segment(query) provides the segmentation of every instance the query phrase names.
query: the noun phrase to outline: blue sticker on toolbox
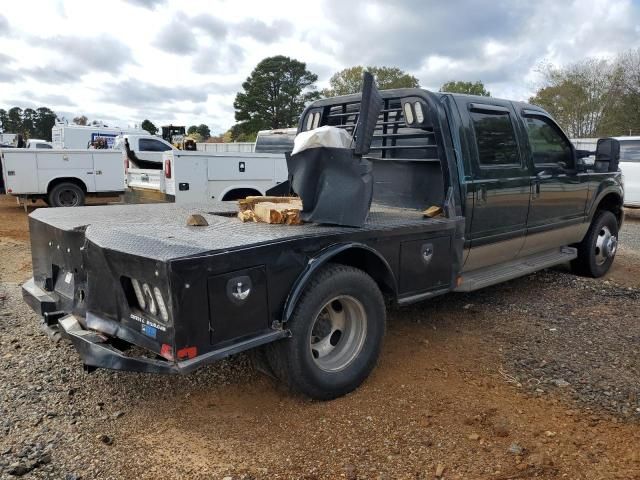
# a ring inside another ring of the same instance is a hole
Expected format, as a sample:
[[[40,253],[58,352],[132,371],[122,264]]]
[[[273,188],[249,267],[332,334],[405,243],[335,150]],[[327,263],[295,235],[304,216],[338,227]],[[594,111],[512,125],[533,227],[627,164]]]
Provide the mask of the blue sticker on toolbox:
[[[143,333],[148,336],[154,338],[156,338],[157,329],[154,327],[147,325],[142,325],[142,333]]]

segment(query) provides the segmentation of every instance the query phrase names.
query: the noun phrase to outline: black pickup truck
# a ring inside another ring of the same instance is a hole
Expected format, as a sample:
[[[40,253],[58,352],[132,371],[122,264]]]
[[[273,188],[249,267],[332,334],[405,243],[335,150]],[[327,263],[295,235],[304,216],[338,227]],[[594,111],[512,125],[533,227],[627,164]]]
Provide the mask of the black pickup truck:
[[[297,226],[243,223],[236,218],[237,205],[220,202],[186,207],[171,204],[88,207],[73,209],[38,209],[29,216],[34,277],[23,286],[24,299],[42,316],[44,330],[57,331],[72,341],[86,367],[162,373],[186,373],[231,354],[250,349],[275,376],[295,390],[317,399],[331,399],[353,390],[365,380],[377,361],[385,330],[387,304],[406,305],[449,292],[471,291],[569,261],[578,273],[598,277],[606,273],[616,254],[618,232],[623,222],[623,184],[617,165],[619,145],[611,138],[599,142],[595,165],[587,166],[581,160],[590,152],[577,151],[549,114],[536,106],[500,99],[432,92],[421,89],[382,90],[382,104],[367,159],[372,162],[373,200],[365,225],[360,228],[310,223]],[[300,120],[298,132],[324,125],[353,130],[359,120],[360,94],[319,100],[307,107]],[[208,226],[186,227],[185,219],[196,212],[206,218]],[[429,206],[441,207],[443,214],[428,218],[422,212]],[[127,349],[135,344],[149,353],[134,355]]]

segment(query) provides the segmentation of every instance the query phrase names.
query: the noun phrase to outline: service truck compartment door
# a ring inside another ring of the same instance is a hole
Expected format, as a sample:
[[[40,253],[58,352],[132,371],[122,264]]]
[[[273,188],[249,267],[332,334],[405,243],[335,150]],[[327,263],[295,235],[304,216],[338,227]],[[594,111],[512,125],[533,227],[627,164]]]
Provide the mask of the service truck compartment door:
[[[468,125],[467,132],[475,153],[473,161],[473,179],[467,185],[469,194],[473,195],[473,209],[470,232],[470,251],[464,266],[465,272],[515,259],[524,244],[530,192],[530,170],[523,157],[515,123],[515,114],[509,102],[494,100],[483,103],[475,99],[471,101],[462,98],[457,100],[462,111],[467,112],[466,118]]]
[[[37,154],[37,162],[39,173],[39,191],[46,192],[49,184],[53,179],[66,177],[67,178],[76,178],[84,182],[88,192],[95,192],[95,184],[92,153],[88,150],[84,151],[73,151],[39,150]]]
[[[115,192],[124,190],[124,165],[120,153],[116,151],[100,151],[98,150],[93,152],[95,183],[95,188],[96,192]]]
[[[6,150],[2,151],[3,161],[3,175],[6,181],[5,188],[7,193],[21,194],[32,193],[39,193],[38,186],[38,173],[36,165],[36,157],[33,151],[27,152],[23,150],[15,149],[12,151]]]

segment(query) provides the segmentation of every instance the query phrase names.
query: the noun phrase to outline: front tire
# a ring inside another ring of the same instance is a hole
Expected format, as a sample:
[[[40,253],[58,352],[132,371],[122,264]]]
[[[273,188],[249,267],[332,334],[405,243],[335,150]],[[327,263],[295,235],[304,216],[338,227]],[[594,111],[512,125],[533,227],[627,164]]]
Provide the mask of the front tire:
[[[305,290],[287,324],[293,336],[273,344],[267,349],[269,362],[277,377],[293,390],[318,400],[330,400],[346,394],[357,388],[370,374],[378,359],[385,331],[386,317],[384,299],[375,281],[363,271],[349,266],[330,264],[322,268],[311,281]]]
[[[572,263],[572,267],[575,272],[582,275],[598,278],[606,274],[614,260],[617,249],[619,228],[618,222],[614,214],[610,211],[600,210],[595,214],[590,227],[585,237],[578,246],[578,257]]]
[[[57,207],[72,207],[85,205],[85,194],[82,188],[77,185],[76,183],[65,182],[54,186],[49,194],[48,203],[50,206]]]

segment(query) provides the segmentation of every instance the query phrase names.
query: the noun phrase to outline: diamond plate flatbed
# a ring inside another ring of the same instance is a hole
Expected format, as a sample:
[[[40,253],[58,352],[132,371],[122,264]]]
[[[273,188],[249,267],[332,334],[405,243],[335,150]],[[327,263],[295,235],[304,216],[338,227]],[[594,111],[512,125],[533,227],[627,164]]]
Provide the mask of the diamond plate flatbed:
[[[373,204],[364,227],[356,228],[314,224],[294,225],[275,225],[249,222],[243,223],[236,217],[237,207],[236,202],[215,202],[204,204],[190,204],[186,205],[166,204],[91,206],[71,209],[49,208],[38,209],[31,214],[32,219],[64,231],[84,231],[86,239],[99,246],[111,250],[161,261],[201,254],[217,252],[301,238],[345,234],[357,232],[374,232],[387,233],[391,230],[420,230],[426,227],[443,227],[452,221],[445,218],[425,218],[419,210],[387,207]],[[185,224],[190,214],[202,214],[208,222],[209,226],[191,227]]]

